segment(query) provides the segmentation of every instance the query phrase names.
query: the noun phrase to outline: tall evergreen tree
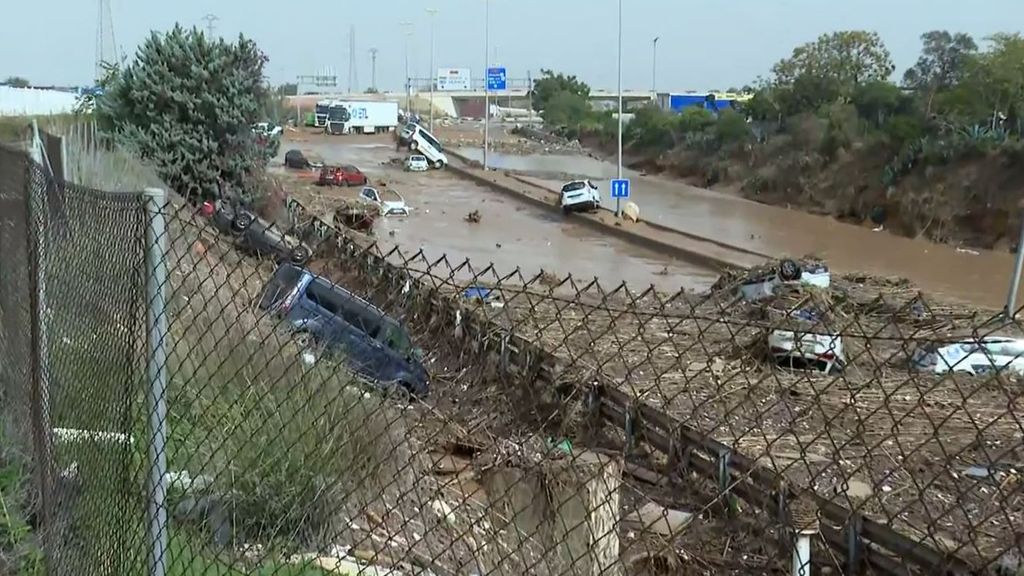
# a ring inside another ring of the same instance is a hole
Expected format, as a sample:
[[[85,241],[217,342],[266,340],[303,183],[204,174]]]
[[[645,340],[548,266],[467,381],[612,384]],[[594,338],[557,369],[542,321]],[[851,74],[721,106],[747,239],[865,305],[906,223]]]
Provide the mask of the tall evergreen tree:
[[[245,192],[251,176],[266,166],[267,156],[258,146],[251,129],[268,97],[263,70],[267,59],[254,42],[241,36],[233,43],[211,39],[195,29],[188,30],[177,25],[167,34],[153,33],[140,48],[134,61],[119,73],[96,103],[96,113],[101,124],[145,159],[154,163],[164,181],[182,195],[216,198],[228,187]]]

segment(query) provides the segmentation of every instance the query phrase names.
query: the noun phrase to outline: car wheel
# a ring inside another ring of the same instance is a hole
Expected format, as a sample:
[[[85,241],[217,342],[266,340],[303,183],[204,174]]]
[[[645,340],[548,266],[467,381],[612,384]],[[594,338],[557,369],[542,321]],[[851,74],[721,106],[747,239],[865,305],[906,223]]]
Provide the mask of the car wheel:
[[[342,179],[340,183],[342,187],[349,187],[350,185],[349,181],[346,179]]]
[[[410,141],[409,146],[409,150],[413,151],[418,150],[418,143],[415,141]]]
[[[783,281],[795,281],[800,279],[802,275],[802,270],[800,266],[796,261],[789,259],[785,259],[780,264],[778,274]]]
[[[402,380],[395,383],[393,393],[402,400],[407,402],[412,401],[415,397],[414,386],[409,382]]]
[[[439,170],[443,168],[444,167],[444,163],[442,160],[438,160],[433,163],[434,168]]]
[[[252,215],[243,211],[242,213],[238,214],[232,222],[232,229],[236,232],[240,233],[246,231],[253,223],[254,219]]]
[[[291,262],[298,265],[305,265],[311,257],[311,253],[310,249],[304,246],[295,247],[291,252],[290,257]]]

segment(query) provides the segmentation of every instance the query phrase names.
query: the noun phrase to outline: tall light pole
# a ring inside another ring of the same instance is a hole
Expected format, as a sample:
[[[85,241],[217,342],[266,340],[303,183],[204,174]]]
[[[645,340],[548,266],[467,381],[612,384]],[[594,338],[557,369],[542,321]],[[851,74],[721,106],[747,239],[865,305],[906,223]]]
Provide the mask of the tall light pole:
[[[485,4],[485,14],[484,25],[485,37],[484,48],[485,56],[484,79],[485,102],[484,119],[484,136],[483,159],[483,170],[488,171],[489,126],[489,107],[490,101],[487,80],[489,65],[489,8],[490,0],[484,0]]]
[[[406,106],[406,112],[407,116],[411,116],[412,112],[411,97],[411,82],[409,68],[409,55],[410,39],[413,34],[413,23],[408,21],[404,21],[399,24],[404,29],[405,41],[405,81],[407,101]]]
[[[652,94],[655,99],[657,98],[656,78],[657,70],[657,44],[660,37],[655,36],[652,41]]]
[[[618,88],[617,103],[618,107],[617,124],[617,178],[622,180],[622,143],[623,121],[622,74],[622,0],[618,0],[618,47],[617,51],[618,73]],[[621,217],[621,199],[616,197],[616,216]]]
[[[433,121],[434,117],[434,86],[436,75],[434,64],[434,17],[439,10],[435,8],[429,8],[425,10],[430,16],[430,94],[429,121],[429,129],[432,133],[434,129]]]
[[[376,78],[376,60],[378,52],[378,48],[372,48],[369,50],[371,57],[371,89],[375,92],[377,91]]]

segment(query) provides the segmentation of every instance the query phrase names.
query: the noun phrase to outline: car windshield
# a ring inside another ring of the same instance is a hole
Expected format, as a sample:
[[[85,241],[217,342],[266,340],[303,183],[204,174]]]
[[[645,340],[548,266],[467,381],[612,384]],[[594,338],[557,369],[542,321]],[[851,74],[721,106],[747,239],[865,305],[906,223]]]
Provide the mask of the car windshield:
[[[581,181],[575,181],[565,184],[562,189],[562,192],[571,192],[583,189],[587,185]]]
[[[423,156],[413,156],[409,159],[413,162],[426,162],[426,158]]]

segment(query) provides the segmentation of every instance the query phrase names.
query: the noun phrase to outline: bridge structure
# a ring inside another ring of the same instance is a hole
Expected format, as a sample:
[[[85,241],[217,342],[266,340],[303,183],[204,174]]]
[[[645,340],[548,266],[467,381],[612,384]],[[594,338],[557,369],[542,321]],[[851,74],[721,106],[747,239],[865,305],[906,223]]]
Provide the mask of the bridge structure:
[[[432,105],[435,110],[451,117],[480,118],[484,117],[485,95],[483,78],[472,80],[469,90],[450,90],[430,92],[430,79],[410,79],[409,93],[391,92],[375,94],[306,94],[292,98],[292,105],[298,105],[304,108],[312,108],[316,101],[324,99],[355,100],[386,100],[399,102],[400,108],[429,109]],[[490,92],[491,105],[507,108],[528,108],[532,80],[511,78],[507,81],[507,90]],[[624,110],[644,104],[657,101],[656,95],[648,90],[623,90],[622,94]],[[616,105],[619,93],[614,90],[591,89],[589,99],[596,108],[608,108]]]

